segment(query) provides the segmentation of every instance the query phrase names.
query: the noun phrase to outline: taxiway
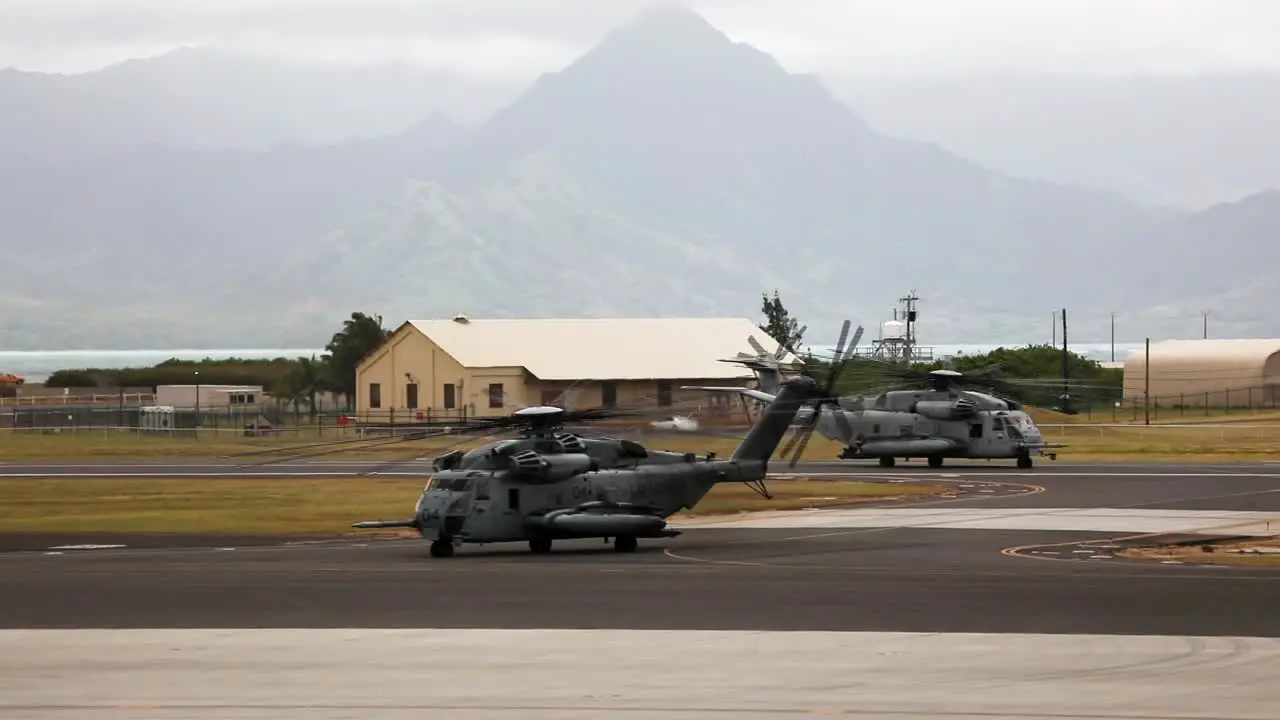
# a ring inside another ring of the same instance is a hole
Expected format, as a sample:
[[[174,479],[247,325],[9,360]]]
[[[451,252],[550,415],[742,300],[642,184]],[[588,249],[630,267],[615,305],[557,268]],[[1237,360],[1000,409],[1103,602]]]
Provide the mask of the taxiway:
[[[25,551],[0,554],[0,642],[11,651],[0,658],[0,714],[63,718],[110,711],[113,717],[399,717],[446,709],[452,717],[788,717],[811,714],[906,718],[1274,718],[1280,695],[1271,679],[1280,671],[1280,574],[1273,570],[1132,562],[1095,551],[1030,556],[1009,549],[1088,540],[1103,548],[1116,536],[1162,532],[1263,534],[1270,518],[1280,519],[1280,465],[1091,465],[1059,463],[1024,471],[1001,468],[849,468],[847,463],[806,464],[793,472],[818,479],[845,472],[867,480],[929,479],[953,483],[965,496],[886,505],[686,521],[680,538],[643,542],[637,554],[617,554],[598,541],[559,543],[550,555],[533,556],[522,546],[464,547],[453,559],[430,559],[422,541],[337,540],[261,546],[208,538],[204,547]],[[327,463],[333,472],[357,473],[351,466]],[[298,473],[316,476],[311,462]]]

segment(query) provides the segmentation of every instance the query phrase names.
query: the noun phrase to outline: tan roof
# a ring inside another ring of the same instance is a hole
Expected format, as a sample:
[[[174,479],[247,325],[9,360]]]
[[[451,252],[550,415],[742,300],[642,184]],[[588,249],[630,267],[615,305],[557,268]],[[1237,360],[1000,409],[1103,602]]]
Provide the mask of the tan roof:
[[[1226,362],[1234,365],[1243,364],[1263,365],[1270,356],[1280,351],[1280,339],[1253,338],[1249,339],[1169,340],[1150,344],[1151,361],[1181,360],[1200,362]],[[1146,348],[1140,348],[1130,352],[1126,360],[1140,365],[1145,361]]]
[[[753,336],[770,352],[778,346],[753,321],[743,318],[614,318],[610,319],[518,319],[418,320],[409,322],[465,367],[523,367],[542,380],[727,379],[751,377],[751,370],[736,364],[717,361],[743,352],[753,354],[747,338]],[[788,353],[782,361],[792,363],[796,359]]]

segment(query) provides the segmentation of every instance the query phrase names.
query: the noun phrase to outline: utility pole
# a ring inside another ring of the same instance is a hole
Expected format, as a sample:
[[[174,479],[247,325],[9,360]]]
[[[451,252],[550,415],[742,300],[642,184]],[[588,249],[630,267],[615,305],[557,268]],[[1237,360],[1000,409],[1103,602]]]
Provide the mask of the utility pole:
[[[1115,363],[1115,322],[1116,312],[1111,310],[1110,315],[1110,346],[1111,362]]]
[[[1150,341],[1148,336],[1145,342],[1144,379],[1144,425],[1150,425]]]
[[[918,317],[916,304],[919,299],[914,290],[898,300],[905,305],[906,332],[905,361],[908,366],[915,361],[916,333],[915,327]]]
[[[1062,407],[1064,414],[1070,414],[1068,386],[1069,369],[1068,364],[1069,358],[1067,338],[1067,317],[1066,308],[1061,309],[1062,329],[1062,338],[1063,342],[1062,349],[1062,364],[1063,386]]]
[[[1207,339],[1207,319],[1211,311],[1207,310],[1201,310],[1202,317],[1203,329],[1203,339]]]
[[[1057,330],[1058,312],[1054,310],[1051,315],[1052,321],[1051,320],[1052,330],[1052,341],[1051,345],[1056,348],[1057,344]]]

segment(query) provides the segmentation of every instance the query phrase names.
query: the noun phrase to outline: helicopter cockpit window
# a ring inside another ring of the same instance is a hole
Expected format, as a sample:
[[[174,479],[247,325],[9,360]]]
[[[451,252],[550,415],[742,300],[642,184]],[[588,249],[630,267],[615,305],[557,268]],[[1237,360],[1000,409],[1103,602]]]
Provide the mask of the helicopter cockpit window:
[[[468,489],[470,485],[470,479],[465,477],[446,477],[442,478],[433,478],[427,487],[432,490],[460,491],[464,491]]]
[[[490,498],[489,493],[489,484],[487,479],[478,479],[475,488],[475,496],[477,500],[487,500]]]
[[[497,461],[493,456],[488,453],[468,453],[460,460],[459,469],[464,470],[491,470],[498,469]]]

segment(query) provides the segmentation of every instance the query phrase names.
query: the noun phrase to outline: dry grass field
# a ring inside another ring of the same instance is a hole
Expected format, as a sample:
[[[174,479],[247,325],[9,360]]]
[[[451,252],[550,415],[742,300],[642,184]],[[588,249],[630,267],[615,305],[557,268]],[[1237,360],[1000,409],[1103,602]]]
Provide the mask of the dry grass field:
[[[413,505],[423,486],[422,479],[388,478],[291,478],[287,479],[233,478],[66,478],[50,479],[0,479],[0,532],[192,533],[206,535],[368,535],[349,528],[352,521],[403,518],[411,516]],[[945,486],[877,483],[784,481],[771,484],[774,500],[764,500],[743,484],[717,485],[689,515],[713,515],[752,510],[818,507],[899,496],[942,493],[953,489]]]
[[[1182,547],[1178,546],[1153,548],[1143,548],[1121,551],[1120,555],[1124,557],[1156,561],[1174,561],[1192,564],[1213,564],[1246,567],[1280,567],[1280,537],[1265,540]],[[1255,549],[1262,552],[1247,552]]]
[[[0,461],[83,459],[165,459],[236,456],[276,448],[317,459],[328,457],[380,459],[414,458],[443,452],[453,447],[471,448],[492,438],[444,439],[392,442],[380,438],[357,443],[355,429],[299,427],[268,437],[245,437],[241,431],[203,430],[198,438],[188,435],[155,435],[115,429],[81,429],[55,433],[0,429]],[[1082,415],[1067,416],[1033,408],[1032,413],[1048,440],[1068,446],[1059,451],[1059,459],[1150,459],[1173,458],[1183,461],[1280,459],[1280,413],[1236,411],[1180,415],[1168,411],[1148,426],[1121,413],[1121,422],[1114,423],[1095,414],[1091,423]],[[728,454],[746,429],[738,428],[735,435],[712,436],[619,431],[615,433],[661,449],[685,452]],[[837,443],[815,436],[804,454],[807,460],[836,459],[841,448]]]

